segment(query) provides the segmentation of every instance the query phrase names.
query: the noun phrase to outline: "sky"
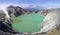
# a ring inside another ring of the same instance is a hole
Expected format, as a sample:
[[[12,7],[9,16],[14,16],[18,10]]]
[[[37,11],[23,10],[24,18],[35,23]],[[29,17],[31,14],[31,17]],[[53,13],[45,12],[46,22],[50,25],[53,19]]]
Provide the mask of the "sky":
[[[20,5],[22,7],[29,7],[27,6],[31,5],[40,6],[48,8],[54,7],[52,8],[57,7],[59,8],[60,6],[60,0],[0,0],[0,7],[2,5],[6,5],[4,6],[11,4],[9,5],[13,4],[16,5]],[[33,7],[34,7],[35,6],[33,6]]]
[[[33,7],[33,8],[41,6],[39,7],[42,8],[49,8],[47,9],[54,8],[60,8],[60,0],[0,0],[0,11],[2,9],[3,11],[4,9],[4,11],[7,15],[8,17],[8,13],[5,11],[6,9],[5,8],[10,5],[18,6],[28,8],[29,7]]]

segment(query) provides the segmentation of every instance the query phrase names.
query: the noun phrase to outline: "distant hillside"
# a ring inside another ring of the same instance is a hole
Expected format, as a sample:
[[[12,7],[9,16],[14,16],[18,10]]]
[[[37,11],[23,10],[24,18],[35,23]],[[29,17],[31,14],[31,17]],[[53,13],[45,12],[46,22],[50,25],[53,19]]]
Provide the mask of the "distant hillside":
[[[37,12],[42,9],[44,8],[39,6],[35,5],[37,6],[33,5],[29,5],[28,7],[24,7],[22,8],[28,10],[32,12]]]

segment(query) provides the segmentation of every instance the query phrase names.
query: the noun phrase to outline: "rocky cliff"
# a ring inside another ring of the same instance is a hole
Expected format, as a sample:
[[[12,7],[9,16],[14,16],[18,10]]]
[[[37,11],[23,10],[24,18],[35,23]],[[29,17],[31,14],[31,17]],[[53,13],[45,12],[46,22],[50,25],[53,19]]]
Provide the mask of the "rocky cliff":
[[[24,14],[29,14],[30,12],[29,11],[22,8],[18,6],[9,6],[8,8],[7,6],[8,15],[9,13],[10,17],[17,17]]]

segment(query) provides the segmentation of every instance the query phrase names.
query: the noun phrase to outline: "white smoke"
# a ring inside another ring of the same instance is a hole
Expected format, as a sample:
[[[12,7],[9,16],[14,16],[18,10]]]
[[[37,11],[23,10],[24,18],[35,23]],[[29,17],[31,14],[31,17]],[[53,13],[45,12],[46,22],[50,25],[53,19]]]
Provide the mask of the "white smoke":
[[[0,10],[3,10],[6,15],[7,18],[11,18],[10,17],[8,14],[7,7],[11,5],[16,6],[20,6],[16,4],[10,4],[4,3],[0,3]]]
[[[7,18],[10,18],[7,11],[6,7],[9,5],[5,4],[0,4],[0,10],[3,10],[6,15]]]

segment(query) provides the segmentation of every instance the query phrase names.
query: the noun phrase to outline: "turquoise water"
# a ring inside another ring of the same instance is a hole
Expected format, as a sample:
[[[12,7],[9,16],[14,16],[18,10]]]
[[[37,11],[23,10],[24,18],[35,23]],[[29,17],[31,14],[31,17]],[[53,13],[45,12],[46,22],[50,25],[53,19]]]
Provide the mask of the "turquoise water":
[[[44,18],[45,17],[37,14],[27,14],[29,15],[26,14],[24,15],[22,15],[14,19],[14,20],[12,25],[14,29],[15,27],[18,31],[23,32],[36,32],[40,30],[39,24],[42,22],[43,22]]]

